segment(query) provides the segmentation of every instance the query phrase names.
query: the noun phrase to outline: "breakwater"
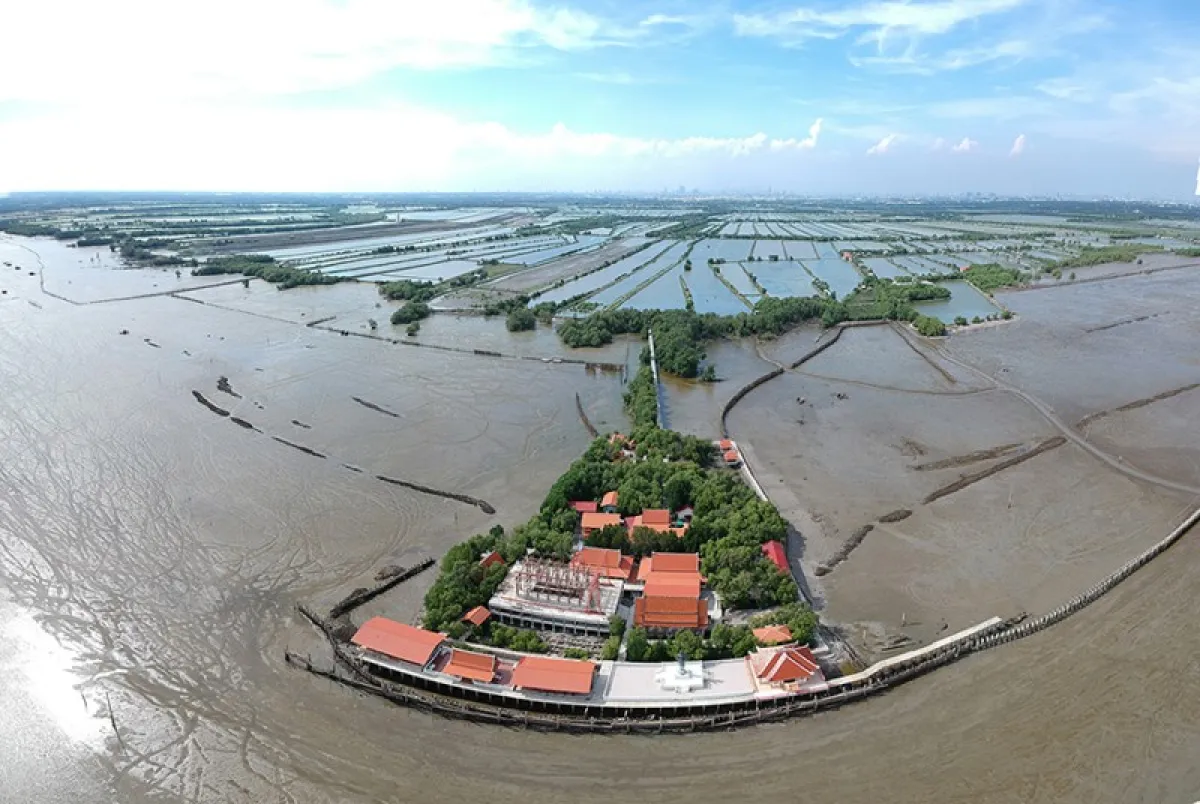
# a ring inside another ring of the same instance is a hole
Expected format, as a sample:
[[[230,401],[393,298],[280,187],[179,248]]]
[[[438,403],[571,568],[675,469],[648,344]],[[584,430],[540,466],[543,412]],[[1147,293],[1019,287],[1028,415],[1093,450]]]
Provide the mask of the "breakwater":
[[[329,613],[329,619],[337,619],[349,613],[360,606],[430,568],[436,563],[434,559],[428,558],[410,568],[405,569],[368,588],[356,589],[332,607]]]

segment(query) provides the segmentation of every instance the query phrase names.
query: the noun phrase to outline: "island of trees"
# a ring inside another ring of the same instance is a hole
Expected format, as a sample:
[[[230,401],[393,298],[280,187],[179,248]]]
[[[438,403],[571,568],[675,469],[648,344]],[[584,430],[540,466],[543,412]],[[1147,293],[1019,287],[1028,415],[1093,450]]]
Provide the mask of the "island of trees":
[[[799,600],[795,580],[762,556],[762,543],[787,540],[788,525],[772,504],[759,498],[731,471],[713,466],[715,454],[712,442],[656,427],[654,410],[646,410],[647,386],[652,400],[653,384],[644,368],[630,384],[626,402],[638,424],[628,442],[635,445],[632,457],[606,438],[597,438],[549,490],[537,514],[508,532],[498,525],[451,548],[441,562],[440,573],[425,598],[423,621],[426,629],[446,631],[450,637],[531,652],[548,650],[538,634],[493,623],[477,629],[464,625],[461,617],[474,606],[486,605],[504,578],[509,564],[529,554],[567,561],[572,553],[579,514],[569,506],[572,500],[599,499],[606,491],[617,490],[620,514],[635,515],[647,508],[694,508],[692,523],[683,536],[641,528],[608,527],[591,535],[586,544],[617,549],[639,558],[655,552],[691,552],[700,554],[702,572],[726,609],[771,609],[744,625],[716,624],[706,638],[683,630],[668,640],[652,640],[639,628],[628,633],[627,658],[634,661],[661,661],[683,652],[692,658],[725,658],[745,655],[757,646],[750,626],[787,623],[800,641],[811,640],[817,626],[817,615]],[[601,651],[601,658],[616,658],[626,624],[613,620],[612,635]],[[506,562],[483,566],[479,558],[493,550]]]

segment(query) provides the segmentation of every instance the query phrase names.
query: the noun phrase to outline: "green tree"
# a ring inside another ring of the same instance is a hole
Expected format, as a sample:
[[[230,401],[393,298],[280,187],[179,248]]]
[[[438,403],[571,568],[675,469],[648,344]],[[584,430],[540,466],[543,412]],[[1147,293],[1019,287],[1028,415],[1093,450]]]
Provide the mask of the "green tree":
[[[392,313],[391,320],[392,325],[410,324],[422,320],[431,314],[431,308],[423,302],[415,301],[409,301]]]
[[[634,628],[629,633],[626,639],[626,658],[630,661],[638,662],[643,661],[649,661],[651,654],[651,647],[645,630],[640,628]]]
[[[610,661],[618,658],[621,641],[620,636],[610,636],[604,643],[601,652],[601,659]]]
[[[506,321],[506,326],[509,332],[527,331],[535,329],[537,320],[533,311],[524,307],[520,307],[509,312]]]
[[[919,315],[914,323],[918,332],[922,335],[928,337],[933,337],[945,335],[946,331],[945,324],[938,319],[930,316]]]

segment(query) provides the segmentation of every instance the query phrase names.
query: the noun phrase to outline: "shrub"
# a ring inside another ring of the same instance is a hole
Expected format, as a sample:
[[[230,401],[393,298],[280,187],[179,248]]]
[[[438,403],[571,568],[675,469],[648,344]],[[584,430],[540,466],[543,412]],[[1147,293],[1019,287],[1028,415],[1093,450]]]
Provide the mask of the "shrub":
[[[945,335],[946,328],[943,322],[936,318],[930,316],[918,315],[914,322],[917,330],[921,335],[928,337],[933,337]]]
[[[423,302],[415,301],[408,301],[391,315],[391,322],[393,325],[410,324],[421,320],[429,316],[431,311],[428,305]]]
[[[511,332],[526,331],[535,329],[537,320],[533,311],[525,307],[515,309],[508,313],[506,321],[507,330]]]

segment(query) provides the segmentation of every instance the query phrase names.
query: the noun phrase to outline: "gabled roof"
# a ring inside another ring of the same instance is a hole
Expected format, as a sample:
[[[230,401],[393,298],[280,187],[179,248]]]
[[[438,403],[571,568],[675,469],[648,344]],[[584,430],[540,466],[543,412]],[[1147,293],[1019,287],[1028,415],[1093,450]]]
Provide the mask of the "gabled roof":
[[[446,674],[469,680],[484,682],[491,682],[495,676],[497,665],[497,658],[492,655],[457,649],[451,649],[450,660],[442,670]]]
[[[575,566],[588,568],[594,571],[602,577],[627,579],[631,576],[633,568],[633,558],[629,556],[624,556],[619,550],[585,546],[573,556],[570,563]]]
[[[594,501],[571,501],[570,506],[572,509],[580,513],[593,513],[597,512],[599,508],[599,504]]]
[[[635,601],[634,624],[638,627],[661,628],[705,628],[708,624],[708,610],[705,601],[693,598],[644,595]]]
[[[374,617],[365,622],[350,640],[356,645],[383,655],[421,666],[426,665],[445,638],[444,634],[429,631],[381,617]]]
[[[609,491],[602,496],[601,507],[610,507],[608,506],[616,507],[618,504],[619,496],[617,491]]]
[[[778,684],[806,681],[821,670],[807,647],[783,647],[760,650],[751,655],[751,663],[756,676],[763,682]]]
[[[735,463],[741,460],[739,453],[735,450],[729,450],[724,453],[723,458],[726,463]]]
[[[598,530],[610,526],[622,526],[622,520],[619,514],[595,513],[583,513],[581,519],[581,526],[583,530]]]
[[[646,580],[643,593],[648,596],[696,599],[700,597],[701,587],[701,580],[699,574],[665,573],[652,572]]]
[[[652,571],[657,573],[664,572],[674,572],[699,573],[700,563],[698,553],[668,553],[656,552],[651,555],[652,562]]]
[[[734,448],[734,442],[728,439],[723,439],[719,441],[719,446],[720,450],[724,452],[730,450]]]
[[[669,527],[671,523],[670,511],[667,509],[644,509],[640,516],[640,521],[643,526],[650,527],[658,526]]]
[[[783,545],[777,541],[772,540],[762,544],[761,549],[764,556],[778,567],[784,573],[790,573],[786,555]]]
[[[791,642],[793,637],[789,627],[785,625],[771,625],[760,628],[755,628],[752,632],[756,640],[764,645],[776,645],[784,643]]]
[[[490,610],[481,605],[473,608],[462,617],[462,621],[469,623],[477,627],[483,625],[491,616]]]
[[[514,688],[534,691],[578,694],[590,694],[596,665],[590,661],[530,656],[523,656],[517,663],[513,671],[511,684]]]
[[[500,564],[502,565],[505,563],[503,557],[498,553],[494,551],[489,551],[482,555],[479,564],[486,569],[496,564]]]

